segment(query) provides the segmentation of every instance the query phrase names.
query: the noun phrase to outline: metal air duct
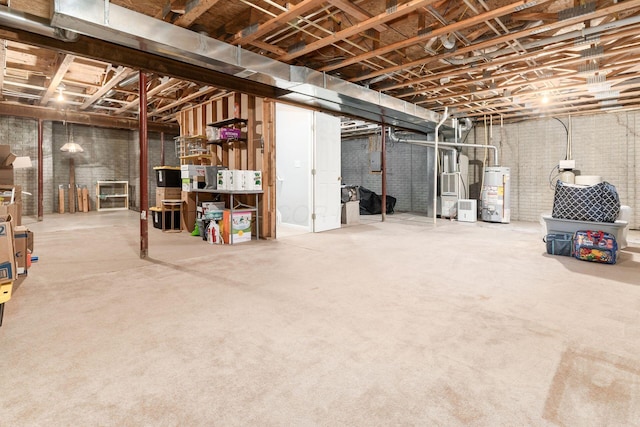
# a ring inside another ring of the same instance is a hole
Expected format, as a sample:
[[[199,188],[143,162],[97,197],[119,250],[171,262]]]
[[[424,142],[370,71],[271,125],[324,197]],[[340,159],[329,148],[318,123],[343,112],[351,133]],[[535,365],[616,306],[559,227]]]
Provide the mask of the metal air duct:
[[[224,73],[277,88],[280,99],[344,115],[358,117],[392,126],[423,132],[433,131],[440,120],[440,114],[407,102],[305,67],[292,66],[148,16],[124,8],[104,1],[55,0],[51,25],[131,48]]]
[[[0,25],[11,27],[16,27],[26,31],[45,36],[71,42],[77,40],[79,35],[72,31],[52,27],[47,20],[39,17],[15,10],[0,4]]]

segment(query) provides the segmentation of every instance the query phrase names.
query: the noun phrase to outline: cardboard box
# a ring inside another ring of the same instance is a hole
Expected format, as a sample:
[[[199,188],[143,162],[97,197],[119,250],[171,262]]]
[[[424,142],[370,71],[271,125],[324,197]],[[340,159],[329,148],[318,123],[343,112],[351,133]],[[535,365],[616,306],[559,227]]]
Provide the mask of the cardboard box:
[[[180,167],[175,166],[158,166],[153,168],[156,172],[156,187],[162,187],[179,188],[181,185],[181,171]]]
[[[14,181],[13,172],[13,166],[12,164],[16,157],[11,151],[11,147],[3,143],[0,147],[0,185],[13,185]]]
[[[16,277],[17,273],[14,242],[13,229],[10,217],[5,217],[3,222],[0,222],[0,283],[12,282]]]
[[[11,298],[12,292],[13,282],[7,282],[9,283],[0,284],[0,304],[4,303],[10,300]]]
[[[245,171],[241,170],[232,170],[231,173],[232,173],[231,182],[232,186],[231,189],[234,190],[244,190],[245,188],[244,183],[245,175]]]
[[[358,224],[360,221],[360,205],[359,207],[360,202],[358,201],[349,201],[342,204],[342,208],[341,221],[342,224]]]
[[[22,189],[20,185],[0,185],[0,193],[7,193],[7,196],[8,195],[12,194],[13,198],[13,202],[21,202],[22,200]],[[3,200],[3,202],[12,202],[9,200]]]
[[[244,190],[262,190],[262,172],[253,170],[246,170],[244,178]]]
[[[183,230],[193,231],[195,227],[197,207],[196,204],[196,195],[199,203],[210,201],[217,195],[210,193],[198,193],[183,191],[182,196],[183,203],[182,224]]]
[[[180,169],[182,174],[180,175],[181,179],[189,178],[193,178],[193,176],[200,176],[204,178],[206,174],[206,169],[204,165],[181,165]]]
[[[176,188],[172,187],[157,187],[156,190],[156,206],[161,208],[161,200],[177,200],[181,199],[181,194],[182,192],[180,187]]]
[[[223,212],[223,219],[221,225],[221,233],[225,244],[230,244],[230,233],[233,234],[233,244],[246,242],[251,240],[252,225],[251,221],[252,217],[252,211],[234,211],[232,219],[230,210],[226,209]]]
[[[33,249],[33,233],[25,226],[16,226],[14,229],[14,238],[15,256],[18,276],[27,274],[29,266],[28,257]]]
[[[233,190],[232,175],[232,170],[219,170],[217,174],[217,190]]]
[[[239,129],[234,128],[222,127],[223,128],[219,128],[218,140],[219,139],[237,139],[241,137],[241,130]]]
[[[21,225],[22,209],[22,202],[20,201],[19,203],[5,204],[0,204],[0,218],[8,216],[11,218],[12,225],[15,226]]]
[[[210,211],[220,211],[224,210],[225,206],[225,202],[203,202],[201,203],[202,207],[198,207],[198,212],[202,214],[203,216],[205,215]]]

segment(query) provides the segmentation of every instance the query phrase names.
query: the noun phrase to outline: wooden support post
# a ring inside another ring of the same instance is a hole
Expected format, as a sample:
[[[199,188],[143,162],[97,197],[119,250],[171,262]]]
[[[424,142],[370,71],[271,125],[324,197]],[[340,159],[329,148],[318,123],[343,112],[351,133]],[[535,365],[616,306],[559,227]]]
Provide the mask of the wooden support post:
[[[276,161],[275,138],[275,102],[264,100],[262,118],[263,122],[262,131],[263,129],[264,148],[262,167],[263,191],[262,200],[260,204],[260,214],[262,220],[260,230],[262,234],[261,238],[276,238],[276,187],[276,178],[275,169]]]

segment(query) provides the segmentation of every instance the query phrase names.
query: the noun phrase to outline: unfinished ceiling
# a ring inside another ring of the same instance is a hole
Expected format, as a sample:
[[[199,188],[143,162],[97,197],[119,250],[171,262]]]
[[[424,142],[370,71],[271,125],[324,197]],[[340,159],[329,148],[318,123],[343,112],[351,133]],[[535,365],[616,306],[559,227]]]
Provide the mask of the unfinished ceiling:
[[[113,0],[111,3],[202,33],[219,40],[288,64],[305,66],[440,113],[446,107],[454,116],[476,118],[498,116],[505,120],[519,120],[533,117],[590,114],[604,111],[637,109],[640,105],[637,89],[640,46],[640,0],[583,2],[566,1],[398,0],[377,1],[315,0],[290,1],[276,0]],[[17,103],[106,114],[113,117],[137,117],[138,100],[137,73],[134,69],[8,40],[0,45],[0,55],[5,65],[0,84],[4,103]],[[172,122],[181,108],[221,94],[222,90],[157,73],[149,78],[149,119],[154,122]],[[23,0],[10,2],[9,7],[29,13],[49,17],[53,1]]]

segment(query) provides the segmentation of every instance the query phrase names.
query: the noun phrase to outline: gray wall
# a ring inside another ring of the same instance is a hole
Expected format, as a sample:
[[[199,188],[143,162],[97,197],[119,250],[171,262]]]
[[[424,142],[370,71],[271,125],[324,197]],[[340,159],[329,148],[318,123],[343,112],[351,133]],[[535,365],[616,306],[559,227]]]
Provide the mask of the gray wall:
[[[539,222],[541,213],[551,213],[554,193],[553,184],[557,178],[557,170],[552,169],[565,157],[567,134],[562,124],[552,117],[499,126],[499,120],[493,119],[492,137],[486,140],[484,122],[477,123],[469,133],[462,136],[462,142],[497,145],[499,154],[500,164],[511,168],[511,220]],[[598,175],[616,187],[622,204],[630,206],[633,212],[630,227],[636,229],[640,228],[640,204],[638,190],[640,182],[640,149],[636,148],[640,142],[640,112],[623,112],[571,118],[572,152],[578,170],[584,175]],[[388,194],[397,198],[396,210],[426,213],[431,216],[432,161],[433,149],[400,143],[387,145]],[[376,192],[381,193],[381,175],[369,173],[369,136],[344,139],[342,145],[342,169],[343,183],[364,186]],[[493,154],[491,150],[465,148],[463,152],[469,156],[469,171],[470,197],[478,199],[485,155],[489,165],[493,165]],[[560,120],[569,128],[568,117]]]
[[[547,118],[506,125],[502,128],[494,123],[492,144],[499,147],[500,164],[511,168],[511,220],[540,221],[540,214],[552,212],[554,191],[548,176],[557,174],[557,170],[552,172],[558,161],[565,158],[567,133],[561,123],[552,118]],[[582,175],[598,175],[616,187],[622,204],[630,206],[633,212],[630,228],[640,228],[640,206],[638,190],[640,175],[638,168],[640,161],[640,150],[636,148],[640,142],[640,112],[623,112],[571,118],[572,152],[577,168]],[[467,143],[485,143],[484,124],[479,124],[470,132]],[[468,151],[471,163],[477,164],[482,160],[484,152],[477,149]],[[559,119],[568,127],[568,118]],[[479,173],[474,180],[471,176],[472,182],[479,183]],[[470,165],[470,174],[473,169]]]
[[[419,146],[403,143],[387,143],[386,151],[387,173],[387,194],[396,198],[395,210],[424,213],[433,216],[433,148]],[[369,158],[369,147],[371,146],[375,149],[380,144],[376,141],[371,142],[368,136],[342,139],[342,184],[362,186],[379,194],[382,192],[382,182],[380,173],[370,173]]]
[[[73,136],[73,140],[84,148],[85,152],[73,154],[75,169],[75,180],[77,184],[86,185],[90,194],[91,209],[95,209],[95,185],[97,180],[128,180],[130,184],[130,206],[139,210],[138,201],[139,196],[138,131],[108,129],[57,122],[43,122],[43,168],[44,188],[43,201],[45,214],[58,211],[58,185],[69,185],[69,159],[71,154],[61,152],[59,148]],[[3,116],[0,120],[0,143],[11,145],[13,153],[19,156],[29,156],[33,164],[32,168],[15,170],[14,181],[32,196],[23,195],[23,215],[34,217],[37,213],[37,130],[38,124],[37,120],[18,118]],[[149,133],[149,201],[152,206],[155,202],[155,173],[152,167],[160,164],[161,139],[159,133]],[[165,164],[170,165],[180,165],[175,153],[173,135],[165,135]]]

